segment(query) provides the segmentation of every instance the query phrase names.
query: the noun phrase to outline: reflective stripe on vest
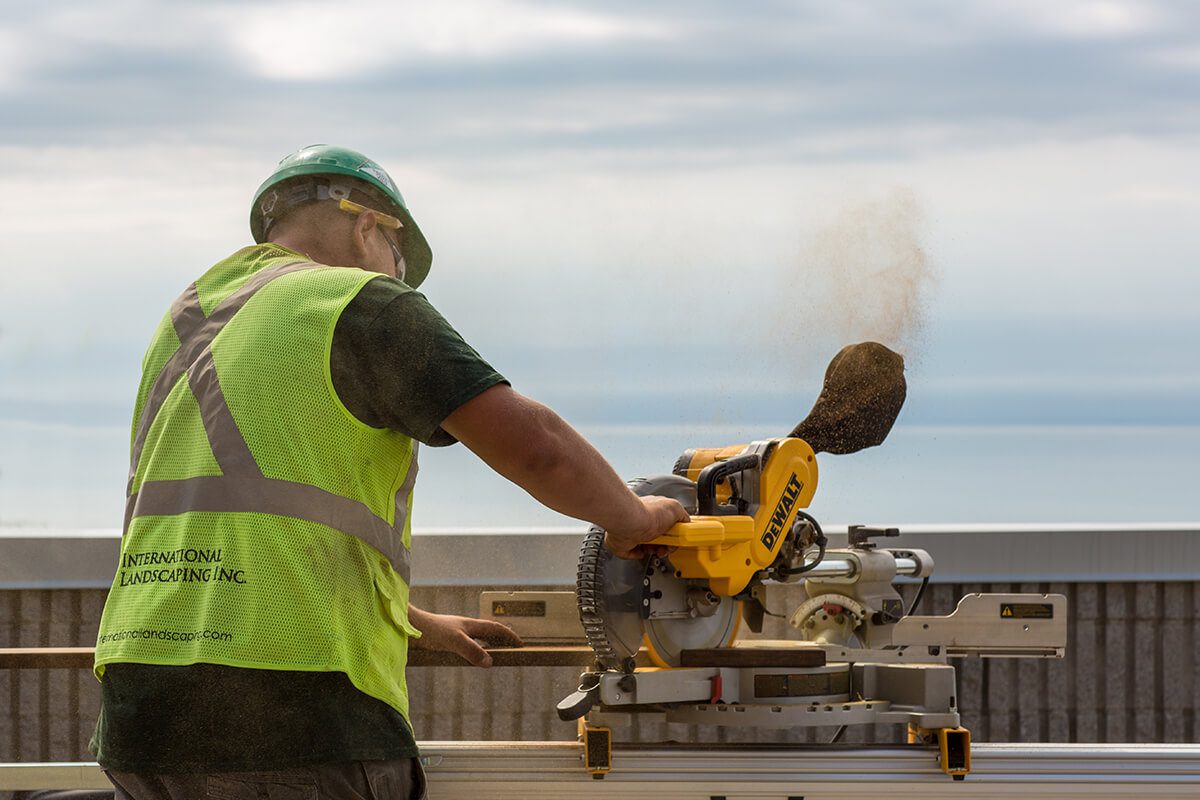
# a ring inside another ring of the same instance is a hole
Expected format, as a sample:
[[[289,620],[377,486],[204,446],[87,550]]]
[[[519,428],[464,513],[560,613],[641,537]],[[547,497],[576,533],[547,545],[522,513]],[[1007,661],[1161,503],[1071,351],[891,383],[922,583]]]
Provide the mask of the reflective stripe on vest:
[[[321,266],[310,262],[294,262],[260,270],[205,317],[194,282],[171,306],[171,319],[181,347],[165,362],[149,393],[134,437],[124,523],[125,533],[136,516],[177,515],[191,511],[259,513],[296,518],[321,524],[355,537],[381,553],[405,582],[410,583],[411,555],[403,540],[409,499],[417,476],[417,442],[413,442],[410,466],[395,499],[395,522],[392,526],[363,503],[305,483],[268,478],[262,473],[233,417],[220,386],[211,349],[212,341],[253,295],[271,281],[285,274]],[[155,417],[184,372],[199,407],[204,428],[215,459],[223,474],[174,480],[144,481],[136,493],[132,491],[145,440]]]

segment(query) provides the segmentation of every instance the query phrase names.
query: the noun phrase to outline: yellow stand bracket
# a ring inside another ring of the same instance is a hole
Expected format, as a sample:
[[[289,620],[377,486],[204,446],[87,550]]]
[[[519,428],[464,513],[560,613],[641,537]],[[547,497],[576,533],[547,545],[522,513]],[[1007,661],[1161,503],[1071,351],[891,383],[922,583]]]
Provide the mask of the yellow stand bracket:
[[[970,732],[963,727],[932,729],[927,729],[909,724],[908,731],[908,743],[913,744],[937,744],[939,751],[939,764],[942,771],[956,780],[962,780],[971,772],[970,749]]]
[[[578,736],[584,748],[584,766],[586,770],[595,779],[601,779],[611,770],[612,756],[612,736],[611,729],[606,727],[593,727],[586,722],[586,718],[579,718],[578,723]]]

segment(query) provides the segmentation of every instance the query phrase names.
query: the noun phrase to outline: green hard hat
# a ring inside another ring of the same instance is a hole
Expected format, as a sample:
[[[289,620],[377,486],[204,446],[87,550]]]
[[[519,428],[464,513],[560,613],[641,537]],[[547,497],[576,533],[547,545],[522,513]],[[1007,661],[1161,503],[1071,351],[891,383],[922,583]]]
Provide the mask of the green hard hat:
[[[391,209],[378,209],[396,216],[403,222],[402,246],[401,251],[405,261],[405,282],[415,288],[421,284],[431,268],[432,258],[431,248],[410,213],[401,194],[388,174],[379,164],[354,150],[330,145],[318,144],[305,147],[283,158],[272,175],[261,184],[255,195],[251,210],[250,225],[255,242],[262,243],[266,236],[266,218],[273,200],[264,203],[264,198],[272,188],[284,181],[306,175],[348,176],[368,184],[382,194],[391,203]]]

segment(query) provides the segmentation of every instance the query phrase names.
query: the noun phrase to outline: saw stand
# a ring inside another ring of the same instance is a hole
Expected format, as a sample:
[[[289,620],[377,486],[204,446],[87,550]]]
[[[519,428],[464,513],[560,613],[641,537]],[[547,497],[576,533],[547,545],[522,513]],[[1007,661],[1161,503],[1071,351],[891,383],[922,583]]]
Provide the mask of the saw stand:
[[[806,599],[788,620],[802,638],[782,641],[746,640],[729,647],[684,652],[682,667],[584,672],[579,690],[559,704],[560,718],[578,721],[587,770],[599,779],[612,768],[612,729],[640,718],[659,722],[777,729],[874,724],[906,724],[909,744],[937,745],[941,770],[959,781],[970,772],[970,733],[960,726],[954,667],[947,662],[958,657],[1063,657],[1066,640],[1066,597],[1058,594],[970,594],[961,598],[954,612],[945,616],[912,616],[918,598],[906,610],[893,582],[898,575],[929,580],[934,560],[923,550],[876,548],[870,537],[896,535],[895,530],[852,528],[849,549],[828,551],[819,564],[805,574]]]

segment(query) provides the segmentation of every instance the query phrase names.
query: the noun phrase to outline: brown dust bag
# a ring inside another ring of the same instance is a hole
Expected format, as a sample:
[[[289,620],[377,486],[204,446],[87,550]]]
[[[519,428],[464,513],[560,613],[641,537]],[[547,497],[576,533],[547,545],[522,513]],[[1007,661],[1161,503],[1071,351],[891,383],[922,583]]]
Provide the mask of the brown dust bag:
[[[881,444],[887,437],[905,401],[906,391],[903,357],[881,344],[874,342],[865,342],[846,346],[833,358],[826,370],[822,391],[809,414],[789,435],[803,439],[817,452],[848,454]]]

